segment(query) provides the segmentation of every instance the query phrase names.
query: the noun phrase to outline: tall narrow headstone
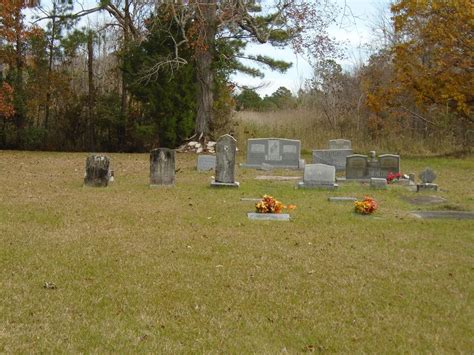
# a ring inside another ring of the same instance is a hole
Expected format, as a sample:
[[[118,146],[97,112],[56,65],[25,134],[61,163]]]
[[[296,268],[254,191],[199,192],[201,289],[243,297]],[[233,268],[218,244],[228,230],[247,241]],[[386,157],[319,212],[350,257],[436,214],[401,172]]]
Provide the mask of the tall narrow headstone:
[[[175,152],[173,149],[165,148],[158,148],[152,150],[150,154],[150,185],[155,186],[162,185],[167,186],[175,184]]]
[[[235,181],[235,173],[236,151],[236,139],[227,134],[222,136],[217,140],[216,147],[216,157],[215,180],[211,182],[211,186],[216,187],[238,187],[239,183]]]
[[[92,154],[87,157],[86,162],[86,171],[84,179],[84,183],[86,186],[99,187],[106,187],[108,184],[110,176],[109,165],[110,167],[110,160],[107,156],[103,155],[98,155]]]

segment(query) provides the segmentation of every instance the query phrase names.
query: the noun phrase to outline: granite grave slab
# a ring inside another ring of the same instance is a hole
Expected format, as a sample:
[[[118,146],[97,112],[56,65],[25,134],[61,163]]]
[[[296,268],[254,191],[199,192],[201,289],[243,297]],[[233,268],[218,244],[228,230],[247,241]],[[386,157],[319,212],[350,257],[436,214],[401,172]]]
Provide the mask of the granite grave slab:
[[[245,168],[254,168],[259,169],[263,166],[267,168],[282,168],[299,169],[301,165],[300,161],[301,147],[301,142],[297,140],[278,138],[261,138],[257,139],[248,139],[247,144],[247,154],[246,163],[240,165]]]

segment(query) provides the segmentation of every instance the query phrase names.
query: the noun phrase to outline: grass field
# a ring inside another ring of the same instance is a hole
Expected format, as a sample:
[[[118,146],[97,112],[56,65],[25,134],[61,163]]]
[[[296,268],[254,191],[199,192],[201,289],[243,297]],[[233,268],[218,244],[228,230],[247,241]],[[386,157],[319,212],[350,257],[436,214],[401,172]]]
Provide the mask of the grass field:
[[[410,217],[409,211],[419,209],[474,210],[474,158],[456,159],[402,159],[402,172],[417,172],[429,165],[438,172],[439,195],[448,199],[446,203],[434,206],[412,206],[402,198],[416,194],[400,186],[373,192],[366,187],[355,184],[342,185],[337,192],[294,190],[294,182],[277,182],[254,180],[261,171],[237,169],[241,189],[209,189],[210,174],[195,171],[196,155],[177,154],[177,184],[175,188],[153,189],[148,188],[149,163],[147,154],[110,154],[117,182],[107,188],[86,188],[82,186],[86,154],[14,152],[2,151],[0,159],[0,353],[58,352],[107,353],[111,352],[210,353],[387,352],[470,353],[474,351],[473,273],[474,269],[474,222],[467,220],[421,220]],[[283,202],[297,205],[290,222],[249,221],[245,214],[254,210],[253,202],[239,201],[243,197],[259,197],[267,192]],[[350,204],[329,204],[326,197],[333,195],[362,197],[369,193],[379,202],[380,208],[373,217],[355,216]],[[276,171],[272,174],[301,174],[298,172]],[[54,284],[56,289],[44,288],[45,281]]]

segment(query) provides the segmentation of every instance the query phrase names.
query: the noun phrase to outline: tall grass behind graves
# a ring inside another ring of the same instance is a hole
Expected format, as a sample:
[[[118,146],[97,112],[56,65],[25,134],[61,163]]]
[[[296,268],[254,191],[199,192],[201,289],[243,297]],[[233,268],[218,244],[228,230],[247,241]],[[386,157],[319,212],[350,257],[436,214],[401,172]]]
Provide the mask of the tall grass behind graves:
[[[373,137],[368,133],[363,120],[354,113],[353,117],[346,118],[346,122],[341,122],[336,129],[331,126],[324,114],[316,109],[307,109],[302,108],[288,110],[269,112],[241,111],[236,113],[235,117],[236,129],[240,149],[245,149],[247,138],[272,137],[298,139],[302,141],[302,148],[309,152],[314,148],[327,149],[328,139],[343,138],[352,140],[352,145],[356,152],[367,152],[373,150],[380,152],[389,152],[393,153],[423,156],[448,153],[456,151],[459,147],[455,144],[454,138],[446,135],[441,132],[436,136],[412,136],[409,131],[392,130],[384,130],[383,134]]]
[[[359,184],[342,184],[337,191],[295,190],[294,183],[256,180],[261,171],[236,168],[240,189],[211,189],[209,184],[212,173],[197,173],[195,154],[177,154],[176,187],[151,189],[148,185],[149,159],[148,154],[110,154],[116,181],[107,188],[87,188],[82,186],[86,153],[0,152],[0,353],[255,353],[262,354],[316,352],[357,353],[471,353],[474,348],[473,319],[473,220],[419,220],[410,216],[409,211],[416,209],[474,210],[474,199],[472,183],[473,159],[402,159],[402,171],[417,172],[429,165],[438,173],[439,196],[446,198],[447,203],[434,206],[414,206],[405,201],[415,195],[400,186],[391,186],[387,191],[371,191]],[[253,211],[255,202],[240,199],[258,197],[265,193],[297,206],[290,222],[249,221],[245,213]],[[326,200],[331,195],[363,197],[369,192],[381,205],[374,216],[354,216],[352,204],[331,204]],[[276,170],[265,174],[301,176],[301,171]]]

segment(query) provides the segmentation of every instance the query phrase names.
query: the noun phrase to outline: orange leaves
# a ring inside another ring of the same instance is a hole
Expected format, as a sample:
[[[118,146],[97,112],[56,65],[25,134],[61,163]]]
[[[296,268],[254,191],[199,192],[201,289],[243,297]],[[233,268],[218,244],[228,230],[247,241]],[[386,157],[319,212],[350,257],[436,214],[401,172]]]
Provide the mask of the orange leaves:
[[[13,116],[15,112],[13,104],[13,89],[8,83],[4,82],[0,88],[0,116],[5,116],[3,117],[9,118]]]
[[[449,2],[424,1],[416,0],[399,0],[392,8],[396,33],[402,40],[393,48],[394,58],[395,79],[403,85],[405,90],[417,99],[417,104],[421,107],[434,104],[452,108],[458,114],[462,116],[469,116],[469,102],[473,100],[472,85],[467,84],[473,79],[469,68],[473,65],[471,44],[466,39],[471,38],[472,32],[473,12],[466,10],[472,7],[471,0],[460,0]]]

